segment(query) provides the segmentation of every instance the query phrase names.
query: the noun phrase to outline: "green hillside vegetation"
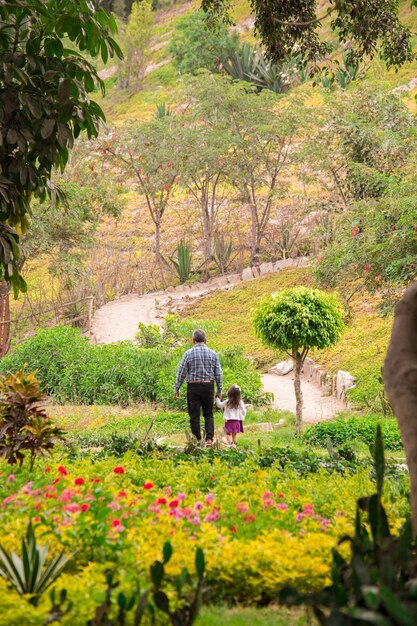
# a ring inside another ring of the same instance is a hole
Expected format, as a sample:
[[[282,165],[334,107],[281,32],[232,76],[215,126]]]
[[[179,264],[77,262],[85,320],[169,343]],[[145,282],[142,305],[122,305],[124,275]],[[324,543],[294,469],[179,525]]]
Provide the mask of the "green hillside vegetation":
[[[377,301],[373,297],[357,297],[350,304],[350,312],[340,341],[334,346],[316,353],[312,351],[309,356],[322,365],[324,370],[332,374],[341,369],[349,372],[357,378],[357,387],[349,393],[350,400],[362,408],[382,409],[377,395],[383,390],[379,380],[390,333],[392,320],[380,316],[376,307]],[[223,348],[238,342],[244,348],[245,354],[254,358],[262,370],[266,370],[280,359],[286,359],[287,355],[276,353],[263,346],[255,334],[251,320],[251,312],[263,295],[298,285],[310,286],[314,285],[314,277],[312,269],[300,269],[284,270],[276,274],[244,283],[229,291],[222,291],[203,299],[184,311],[184,315],[219,322],[220,326],[215,341]]]

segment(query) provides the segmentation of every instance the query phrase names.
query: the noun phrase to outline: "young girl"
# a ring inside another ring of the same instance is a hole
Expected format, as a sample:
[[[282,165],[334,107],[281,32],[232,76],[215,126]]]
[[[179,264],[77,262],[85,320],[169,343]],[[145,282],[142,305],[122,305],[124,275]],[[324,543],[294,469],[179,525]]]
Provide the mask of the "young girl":
[[[224,408],[224,416],[226,436],[228,444],[236,445],[237,438],[237,434],[243,432],[243,423],[246,413],[246,408],[242,400],[241,393],[241,389],[238,385],[234,384],[229,389],[227,393],[228,399],[222,402],[217,396],[216,401],[216,406],[219,408]]]

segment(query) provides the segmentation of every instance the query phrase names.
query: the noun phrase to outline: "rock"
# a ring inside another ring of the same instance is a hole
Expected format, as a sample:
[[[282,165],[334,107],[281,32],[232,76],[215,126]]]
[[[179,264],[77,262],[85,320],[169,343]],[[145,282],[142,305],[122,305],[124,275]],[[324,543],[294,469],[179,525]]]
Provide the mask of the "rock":
[[[273,429],[276,430],[280,428],[285,426],[285,421],[284,419],[280,419],[278,422],[273,424]]]
[[[254,277],[255,278],[259,277],[260,273],[260,271],[258,267],[253,265],[251,269]]]
[[[277,261],[274,265],[274,271],[279,271],[294,266],[294,259],[290,258],[288,259],[284,259]]]
[[[254,274],[253,273],[252,268],[248,267],[243,270],[241,275],[242,281],[246,281],[251,280],[254,278]]]
[[[236,273],[237,274],[232,274],[227,277],[228,281],[228,283],[232,285],[237,283],[241,281],[241,275]]]
[[[355,378],[349,373],[342,370],[338,370],[336,377],[336,397],[339,399],[343,399],[347,390],[355,387]]]
[[[287,359],[289,360],[283,361],[272,367],[269,371],[269,373],[278,375],[283,376],[287,374],[293,370],[293,363],[292,359]]]
[[[260,430],[262,432],[272,432],[273,430],[273,425],[271,422],[268,422],[264,423],[258,423],[253,426],[256,426],[256,430]]]
[[[165,291],[167,293],[171,293],[175,292],[175,288],[173,286],[169,286]]]
[[[274,272],[274,264],[271,262],[267,262],[269,263],[262,263],[259,267],[259,272],[261,276]]]

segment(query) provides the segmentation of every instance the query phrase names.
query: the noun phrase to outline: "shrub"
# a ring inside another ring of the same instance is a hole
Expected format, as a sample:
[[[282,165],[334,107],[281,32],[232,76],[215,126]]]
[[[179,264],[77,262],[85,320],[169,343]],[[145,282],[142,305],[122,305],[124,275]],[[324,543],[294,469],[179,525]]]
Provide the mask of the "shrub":
[[[367,417],[351,417],[347,419],[339,419],[326,422],[320,422],[308,428],[303,435],[304,441],[311,444],[324,447],[329,440],[336,445],[344,444],[346,442],[355,442],[359,441],[369,445],[373,443],[375,435],[375,429],[379,423],[384,437],[385,447],[389,450],[401,450],[402,446],[401,437],[396,420],[392,419],[381,420],[376,416],[369,416]]]
[[[229,34],[227,27],[222,23],[215,29],[210,29],[203,11],[199,11],[184,17],[178,21],[168,49],[173,59],[174,64],[181,74],[196,74],[199,69],[206,69],[214,72],[221,66],[222,62],[236,50],[238,45],[238,33]]]
[[[149,401],[186,409],[186,401],[184,392],[179,402],[174,400],[173,393],[176,373],[184,348],[142,348],[128,341],[102,345],[91,345],[80,335],[78,330],[66,327],[56,327],[44,330],[20,345],[13,354],[2,360],[0,364],[0,373],[14,371],[27,362],[29,369],[39,369],[39,377],[47,392],[61,402],[70,401],[85,404],[126,404]],[[262,385],[260,376],[250,361],[245,358],[241,349],[229,349],[218,354],[224,370],[225,386],[239,381],[244,391],[244,397],[249,403],[262,401]],[[175,337],[191,336],[189,320],[182,325],[170,321],[166,329]]]

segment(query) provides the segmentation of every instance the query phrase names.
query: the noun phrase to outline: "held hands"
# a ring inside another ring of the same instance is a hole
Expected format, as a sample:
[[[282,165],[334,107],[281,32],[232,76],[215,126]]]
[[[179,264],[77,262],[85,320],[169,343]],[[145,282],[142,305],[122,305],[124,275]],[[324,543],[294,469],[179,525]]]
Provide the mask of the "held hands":
[[[216,393],[216,396],[215,397],[219,399],[221,402],[222,396],[222,394],[220,393]]]
[[[175,391],[174,394],[174,399],[176,399],[176,401],[179,397],[179,392]]]

